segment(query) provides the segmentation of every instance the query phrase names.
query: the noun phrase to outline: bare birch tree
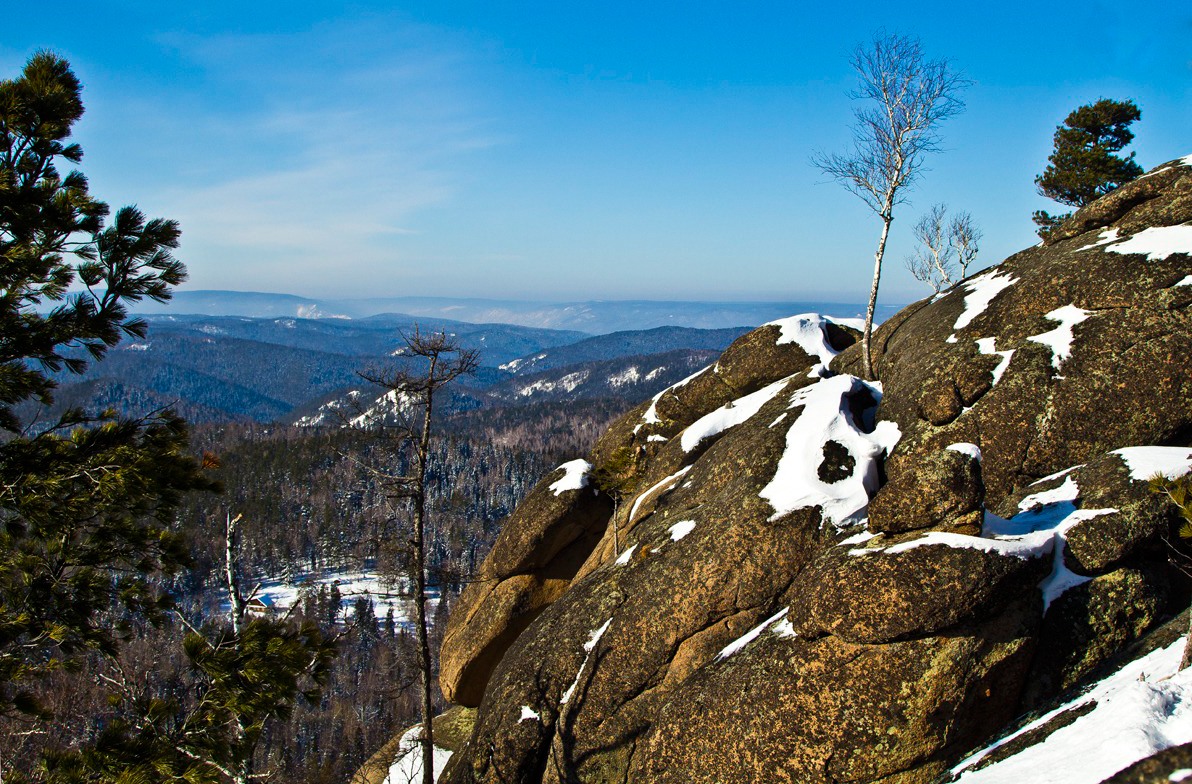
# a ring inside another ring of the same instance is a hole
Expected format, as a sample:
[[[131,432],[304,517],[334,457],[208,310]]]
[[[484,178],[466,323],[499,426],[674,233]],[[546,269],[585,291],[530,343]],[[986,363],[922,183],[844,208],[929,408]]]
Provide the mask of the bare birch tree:
[[[855,110],[852,151],[840,154],[817,154],[812,163],[861,198],[882,220],[882,228],[874,259],[874,273],[867,307],[863,339],[863,372],[869,380],[875,379],[871,348],[871,335],[884,255],[895,207],[905,200],[905,192],[921,175],[926,154],[940,150],[939,125],[964,109],[959,94],[967,82],[946,60],[927,60],[917,39],[893,34],[877,36],[868,47],[858,47],[850,61],[861,82],[851,97],[865,102]]]
[[[478,365],[479,351],[462,348],[455,338],[442,332],[423,334],[415,327],[413,334],[403,336],[406,348],[401,355],[418,363],[411,368],[405,365],[385,370],[370,370],[359,373],[362,378],[386,390],[386,396],[393,401],[393,415],[379,417],[371,421],[363,416],[356,421],[387,432],[395,441],[397,453],[406,457],[408,468],[402,473],[373,472],[383,483],[391,500],[409,505],[412,521],[409,544],[409,572],[413,583],[421,681],[421,751],[423,784],[433,784],[433,750],[432,663],[426,611],[427,587],[426,553],[427,493],[426,477],[432,438],[432,421],[437,393],[460,376],[474,373]]]
[[[963,211],[954,217],[949,227],[948,235],[950,247],[955,255],[956,262],[959,269],[959,280],[967,277],[969,268],[973,263],[979,251],[979,243],[983,235],[974,222],[970,214]]]
[[[916,279],[928,285],[935,294],[952,285],[953,268],[951,248],[948,242],[945,225],[946,209],[943,204],[936,204],[923,215],[915,225],[913,231],[918,244],[906,260],[906,267]]]

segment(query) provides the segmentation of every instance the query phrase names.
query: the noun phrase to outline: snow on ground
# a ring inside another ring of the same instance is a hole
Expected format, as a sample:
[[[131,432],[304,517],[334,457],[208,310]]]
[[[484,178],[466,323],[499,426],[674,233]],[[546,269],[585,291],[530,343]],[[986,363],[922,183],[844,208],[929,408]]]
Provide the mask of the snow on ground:
[[[562,696],[559,705],[564,705],[569,702],[575,691],[589,662],[593,651],[600,640],[609,627],[613,619],[611,616],[602,626],[590,632],[589,638],[583,646],[585,657],[572,683]]]
[[[716,436],[729,429],[746,421],[756,414],[763,406],[778,395],[791,381],[789,377],[773,383],[755,392],[733,401],[715,410],[695,421],[682,432],[680,443],[684,452],[692,452],[703,440]]]
[[[1141,446],[1118,449],[1113,452],[1122,458],[1135,481],[1148,481],[1153,477],[1160,474],[1169,479],[1177,479],[1192,471],[1192,449],[1181,447]]]
[[[637,384],[641,378],[641,374],[639,370],[636,366],[631,366],[620,373],[614,374],[608,378],[608,385],[614,388],[619,388],[628,384]]]
[[[406,731],[400,739],[397,753],[383,784],[421,784],[423,771],[421,746],[418,741],[422,730],[421,726],[415,726]],[[432,769],[434,780],[438,780],[452,755],[451,751],[435,746],[432,751]]]
[[[1132,662],[1093,686],[1089,691],[973,755],[952,769],[958,784],[1096,784],[1137,761],[1171,746],[1192,742],[1192,668],[1177,671],[1185,642],[1181,639]],[[1051,733],[1045,739],[1005,759],[978,770],[971,769],[994,750],[1050,721],[1061,713],[1091,705],[1093,710]]]
[[[391,608],[398,625],[411,625],[416,612],[407,585],[388,582],[377,573],[364,570],[344,570],[307,573],[284,579],[263,579],[254,597],[261,600],[264,605],[277,611],[284,612],[299,602],[304,589],[317,589],[335,585],[341,593],[341,606],[345,618],[352,614],[355,600],[361,596],[373,599],[376,617],[383,622]],[[438,603],[438,590],[433,588],[428,590],[427,616],[432,618]]]
[[[996,296],[1019,280],[996,270],[977,276],[961,284],[970,292],[964,299],[965,308],[954,324],[953,330],[958,331],[969,325],[972,321],[987,309],[989,305]],[[954,338],[948,342],[954,342]]]
[[[875,399],[880,399],[880,387],[849,375],[840,375],[820,380],[795,392],[791,397],[789,408],[803,407],[787,431],[786,445],[772,480],[759,494],[775,508],[774,519],[796,510],[816,506],[822,507],[823,518],[839,528],[862,512],[868,504],[870,493],[876,491],[878,480],[877,460],[884,450],[892,449],[902,434],[893,422],[879,422],[872,433],[866,433],[853,421],[848,398],[867,387]],[[824,447],[831,440],[847,450],[855,462],[850,477],[828,484],[819,478],[818,470],[824,458]]]
[[[1062,365],[1071,355],[1071,348],[1075,338],[1074,333],[1075,325],[1087,320],[1091,313],[1073,305],[1067,305],[1046,313],[1045,317],[1060,324],[1055,329],[1038,335],[1028,336],[1028,340],[1048,346],[1052,353],[1052,366],[1058,372]]]
[[[789,611],[789,606],[781,610],[723,648],[716,656],[716,662],[729,658],[741,650],[758,637],[768,628],[784,619]],[[793,634],[793,630],[788,623],[786,628]]]
[[[1015,350],[997,351],[995,347],[996,341],[996,337],[989,337],[979,339],[975,341],[981,354],[992,355],[999,355],[1004,359],[992,370],[993,384],[995,387],[1003,376],[1009,365]]]
[[[1173,285],[1176,286],[1192,286],[1192,275],[1188,275]]]
[[[587,486],[592,465],[588,461],[581,459],[576,459],[558,466],[555,471],[562,470],[565,474],[549,486],[549,490],[557,497],[565,492],[579,490]]]
[[[540,721],[540,715],[529,706],[523,705],[521,708],[519,722],[530,721]]]
[[[518,394],[524,397],[529,397],[539,392],[553,392],[560,389],[568,393],[572,392],[588,379],[590,371],[582,370],[562,376],[556,381],[542,379],[519,389]]]
[[[1150,227],[1126,239],[1107,245],[1104,251],[1122,254],[1146,254],[1147,260],[1161,260],[1175,254],[1192,254],[1192,223],[1172,226]]]

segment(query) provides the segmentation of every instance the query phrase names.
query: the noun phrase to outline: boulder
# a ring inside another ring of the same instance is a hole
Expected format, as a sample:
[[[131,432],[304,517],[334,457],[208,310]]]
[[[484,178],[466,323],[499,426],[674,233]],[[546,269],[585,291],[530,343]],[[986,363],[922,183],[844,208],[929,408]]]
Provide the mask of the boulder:
[[[479,707],[473,733],[444,772],[442,782],[838,782],[906,784],[934,782],[1021,712],[1081,683],[1163,620],[1186,590],[1166,567],[1171,502],[1147,488],[1148,469],[1174,476],[1192,471],[1192,254],[1184,239],[1192,212],[1192,166],[1176,161],[1080,212],[1050,239],[897,314],[879,328],[872,343],[881,385],[859,379],[860,349],[849,324],[807,315],[775,322],[739,338],[715,364],[640,405],[611,427],[591,453],[590,485],[555,503],[540,486],[509,521],[481,573],[492,585],[472,586],[452,613],[444,659],[444,693]]]
[[[539,483],[511,516],[482,566],[478,580],[468,586],[455,605],[440,651],[440,685],[448,701],[473,707],[478,706],[490,673],[509,645],[541,611],[562,594],[603,533],[613,509],[612,499],[591,485],[586,461],[577,461],[558,468]]]
[[[870,531],[895,533],[930,528],[976,535],[980,532],[984,513],[984,485],[982,480],[980,452],[972,444],[956,444],[943,449],[917,454],[915,459],[904,456],[886,461],[887,482],[870,503],[868,524]]]

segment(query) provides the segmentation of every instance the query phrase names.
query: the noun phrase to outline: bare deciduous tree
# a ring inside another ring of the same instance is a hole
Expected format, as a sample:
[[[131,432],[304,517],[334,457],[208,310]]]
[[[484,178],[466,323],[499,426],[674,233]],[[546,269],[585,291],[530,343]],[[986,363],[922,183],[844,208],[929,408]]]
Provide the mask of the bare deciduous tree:
[[[944,204],[936,204],[923,215],[915,225],[913,232],[918,244],[913,252],[905,260],[906,267],[916,279],[928,285],[937,294],[965,277],[979,250],[978,244],[982,235],[968,213],[960,213],[947,222],[947,210]]]
[[[409,545],[409,570],[414,589],[421,684],[422,732],[420,736],[423,784],[433,784],[432,664],[426,612],[427,585],[426,562],[426,476],[432,436],[432,422],[436,393],[461,376],[473,373],[478,366],[479,351],[462,348],[455,338],[442,332],[422,334],[416,326],[412,335],[404,335],[405,348],[401,356],[415,360],[416,365],[360,372],[362,378],[386,390],[386,396],[393,401],[393,415],[374,418],[363,416],[354,421],[384,431],[394,439],[397,453],[407,457],[408,469],[401,474],[373,471],[383,483],[391,500],[409,505],[412,521]]]
[[[959,271],[959,279],[964,279],[968,274],[968,269],[974,261],[979,251],[979,242],[983,236],[981,231],[975,225],[970,214],[963,211],[953,218],[949,228],[949,243],[954,253]]]
[[[943,204],[936,204],[923,215],[914,227],[913,232],[917,242],[916,248],[906,260],[906,265],[913,277],[931,287],[934,294],[952,285],[951,249],[947,241],[945,225],[946,209]]]
[[[855,111],[852,151],[842,154],[819,154],[812,160],[815,165],[857,195],[882,219],[882,230],[875,254],[874,273],[867,308],[863,339],[863,365],[866,378],[875,379],[871,353],[871,333],[885,249],[896,205],[905,200],[905,189],[912,185],[922,172],[925,155],[940,149],[939,125],[964,109],[958,94],[968,82],[945,60],[927,60],[917,39],[894,34],[877,36],[869,46],[858,47],[851,60],[861,83],[851,97],[866,102]]]

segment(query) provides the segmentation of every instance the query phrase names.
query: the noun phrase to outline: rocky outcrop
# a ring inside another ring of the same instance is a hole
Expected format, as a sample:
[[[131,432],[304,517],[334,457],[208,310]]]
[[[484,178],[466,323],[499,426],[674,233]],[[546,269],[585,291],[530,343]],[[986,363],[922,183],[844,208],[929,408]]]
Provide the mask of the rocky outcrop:
[[[473,733],[442,774],[446,782],[931,782],[1023,711],[1073,686],[1170,614],[1181,579],[1167,568],[1171,506],[1146,486],[1151,475],[1192,472],[1192,322],[1192,168],[1175,161],[1081,211],[1046,245],[1021,252],[940,296],[909,307],[881,327],[873,338],[881,385],[860,379],[854,325],[806,315],[767,325],[740,338],[711,366],[643,403],[610,428],[588,458],[549,475],[506,524],[481,575],[452,612],[443,653],[443,690],[452,700],[479,708]]]

